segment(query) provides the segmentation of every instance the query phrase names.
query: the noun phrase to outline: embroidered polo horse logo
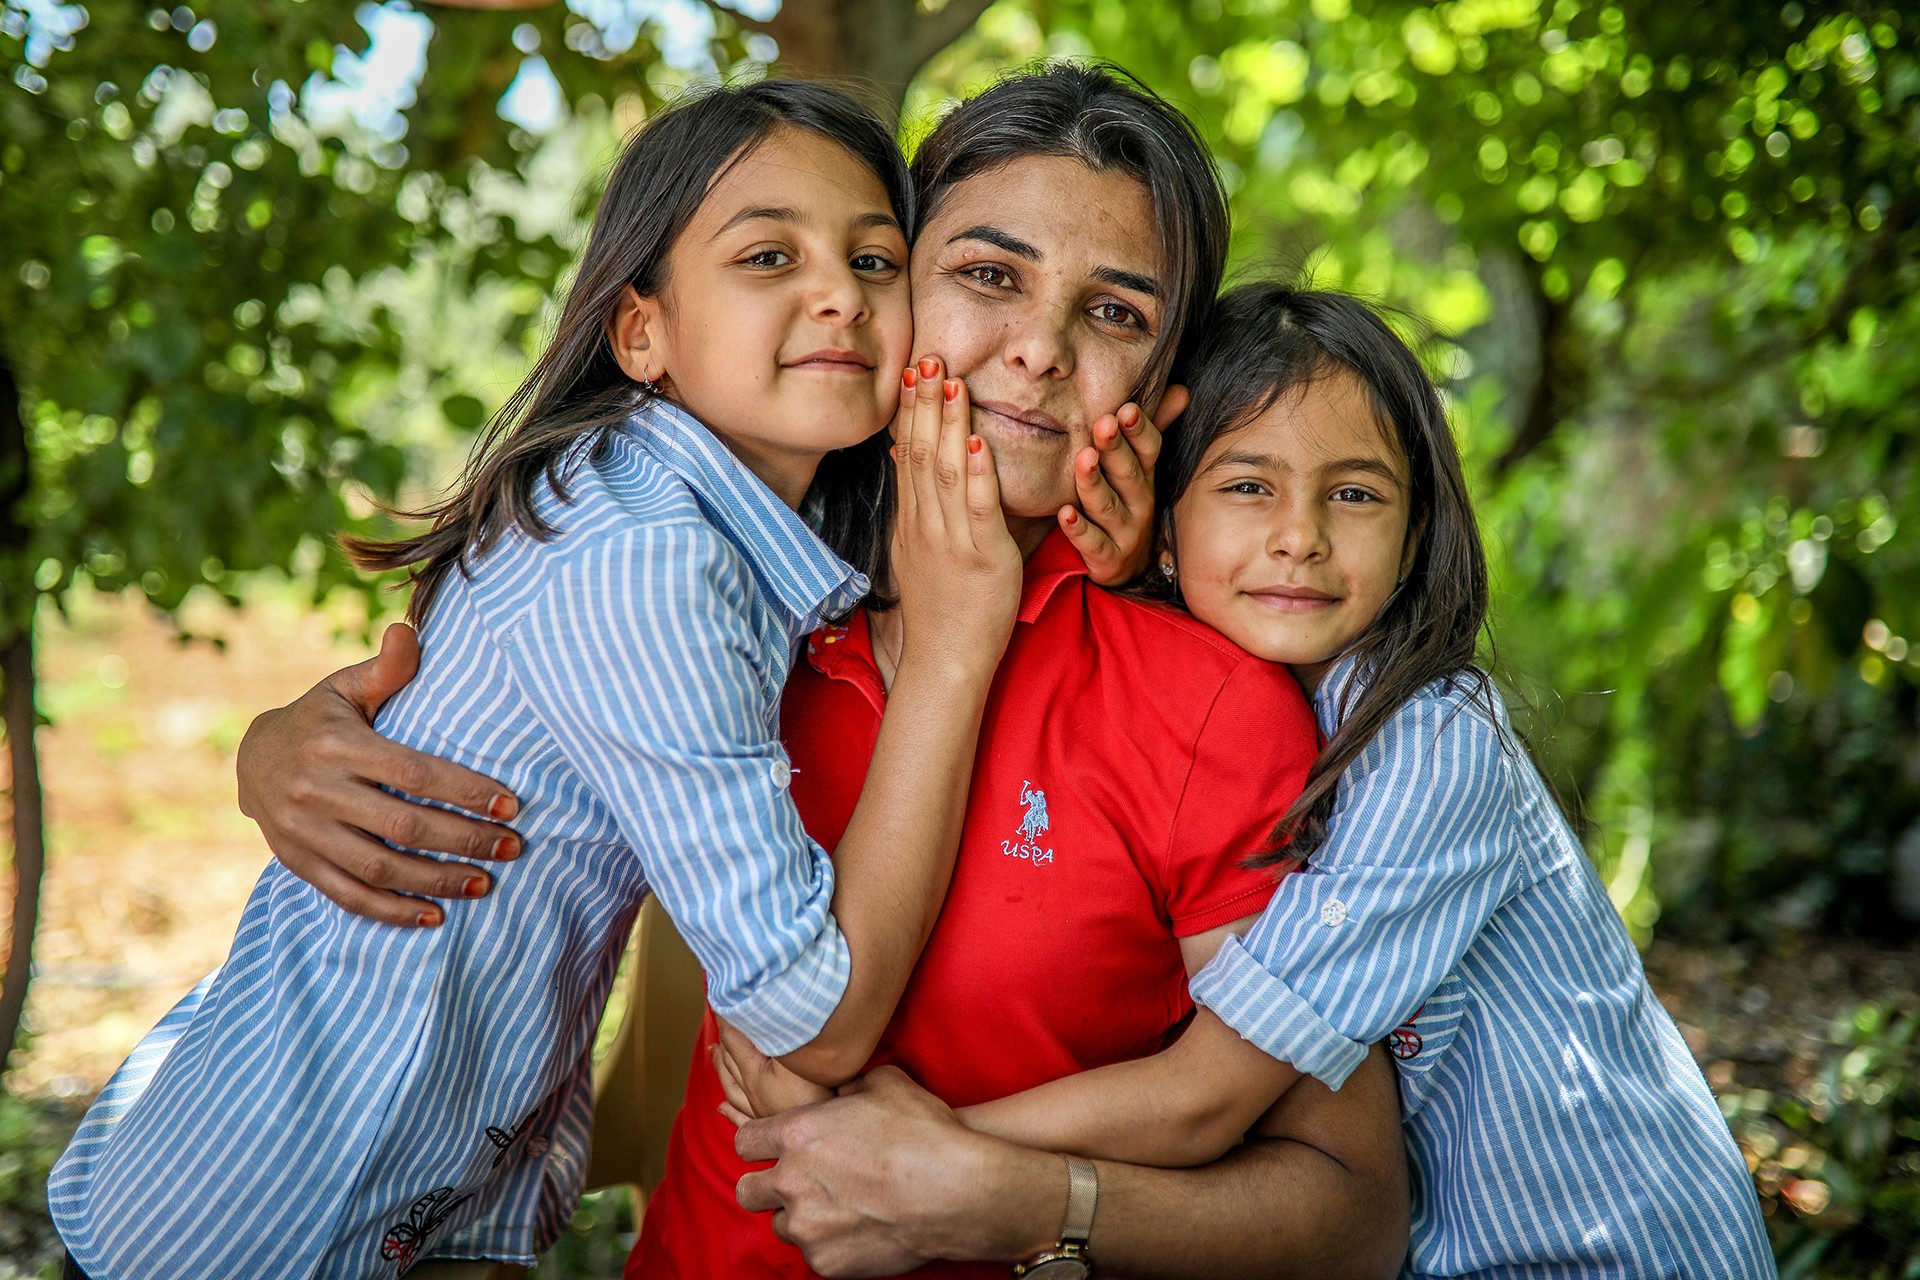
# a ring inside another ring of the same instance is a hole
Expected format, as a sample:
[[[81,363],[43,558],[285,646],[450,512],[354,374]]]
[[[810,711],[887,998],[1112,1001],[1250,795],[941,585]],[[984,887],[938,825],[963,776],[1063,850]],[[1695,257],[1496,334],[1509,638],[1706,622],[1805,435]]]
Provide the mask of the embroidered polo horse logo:
[[[1040,848],[1039,840],[1051,829],[1044,791],[1032,789],[1030,780],[1023,780],[1019,801],[1025,809],[1017,839],[1002,842],[1003,855],[1029,860],[1034,864],[1049,863],[1053,860],[1053,850]]]

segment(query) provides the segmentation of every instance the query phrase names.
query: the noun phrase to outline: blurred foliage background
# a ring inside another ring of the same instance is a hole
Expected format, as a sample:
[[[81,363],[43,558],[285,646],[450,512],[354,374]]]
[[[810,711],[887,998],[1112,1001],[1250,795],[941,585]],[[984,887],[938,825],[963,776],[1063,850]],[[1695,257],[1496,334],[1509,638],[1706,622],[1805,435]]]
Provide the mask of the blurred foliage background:
[[[1110,58],[1188,111],[1220,158],[1235,203],[1235,271],[1300,274],[1402,307],[1449,394],[1497,562],[1491,661],[1525,706],[1526,729],[1633,931],[1759,957],[1852,942],[1900,952],[1920,919],[1920,538],[1914,448],[1920,415],[1920,15],[1895,3],[1603,0],[997,0],[768,0],[466,0],[483,8],[309,0],[204,0],[177,7],[0,0],[0,641],[4,641],[19,891],[1,1020],[9,1043],[26,990],[40,853],[33,755],[33,618],[85,591],[136,592],[166,612],[212,593],[243,609],[265,573],[312,593],[369,592],[329,539],[441,484],[525,367],[618,138],[689,81],[763,68],[856,77],[899,113],[909,144],[948,101],[1038,56]],[[1787,1274],[1920,1277],[1920,1010],[1899,994],[1821,1009],[1819,1042],[1795,1070],[1733,1065],[1715,1084],[1754,1167]],[[9,1100],[0,1135],[0,1200],[30,1197],[44,1123]],[[584,1259],[624,1216],[602,1203],[585,1208]]]

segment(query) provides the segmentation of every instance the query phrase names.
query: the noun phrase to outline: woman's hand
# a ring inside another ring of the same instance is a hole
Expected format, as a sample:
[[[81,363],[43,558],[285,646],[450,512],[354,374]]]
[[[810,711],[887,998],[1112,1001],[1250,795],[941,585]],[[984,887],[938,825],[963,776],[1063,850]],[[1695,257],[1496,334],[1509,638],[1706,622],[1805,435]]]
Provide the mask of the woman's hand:
[[[833,1098],[834,1090],[812,1083],[785,1068],[781,1063],[759,1052],[748,1038],[725,1020],[716,1018],[719,1029],[719,1043],[712,1048],[713,1059],[726,1099],[721,1112],[737,1126],[753,1119],[765,1119],[795,1107]]]
[[[520,837],[503,825],[420,804],[382,790],[382,786],[507,821],[518,813],[518,800],[498,783],[450,762],[391,742],[371,729],[372,718],[382,704],[415,676],[419,660],[418,640],[411,628],[397,623],[386,630],[379,656],[332,674],[296,701],[256,717],[240,745],[236,764],[241,811],[257,822],[276,856],[290,871],[352,914],[403,926],[436,926],[445,919],[440,907],[421,898],[473,898],[488,892],[491,878],[465,863],[449,863],[398,851],[386,843],[473,859],[510,859],[519,855]]]
[[[1161,431],[1138,403],[1129,403],[1093,423],[1093,446],[1081,449],[1074,461],[1077,506],[1063,506],[1057,517],[1061,528],[1080,551],[1095,582],[1108,587],[1127,583],[1144,571],[1152,558],[1155,526],[1154,471],[1163,442]],[[1161,422],[1170,424],[1185,408],[1190,397],[1185,386],[1169,387],[1156,408]]]
[[[892,537],[892,563],[902,611],[903,648],[900,662],[938,662],[989,680],[1009,637],[1018,606],[1023,560],[1005,524],[993,457],[983,438],[969,433],[970,405],[963,381],[946,377],[940,360],[925,357],[903,377],[899,411],[894,423],[894,453],[899,508]]]

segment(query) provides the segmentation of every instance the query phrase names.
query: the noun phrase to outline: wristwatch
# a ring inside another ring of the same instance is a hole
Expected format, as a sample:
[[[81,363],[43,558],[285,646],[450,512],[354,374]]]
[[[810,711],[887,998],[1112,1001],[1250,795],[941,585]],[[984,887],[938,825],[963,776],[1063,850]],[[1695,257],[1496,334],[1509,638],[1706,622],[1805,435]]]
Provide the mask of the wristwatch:
[[[1061,1237],[1057,1245],[1044,1249],[1028,1260],[1013,1266],[1013,1276],[1029,1280],[1085,1280],[1092,1275],[1092,1261],[1088,1248],[1098,1196],[1097,1172],[1092,1162],[1073,1156],[1065,1156],[1069,1177],[1069,1193]]]

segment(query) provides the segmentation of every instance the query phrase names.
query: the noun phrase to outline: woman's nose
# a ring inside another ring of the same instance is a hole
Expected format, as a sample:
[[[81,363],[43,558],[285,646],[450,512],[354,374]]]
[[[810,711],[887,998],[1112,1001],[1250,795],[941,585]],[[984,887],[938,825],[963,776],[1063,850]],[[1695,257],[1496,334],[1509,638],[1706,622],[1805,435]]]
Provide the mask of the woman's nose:
[[[1036,379],[1063,378],[1072,375],[1075,357],[1066,319],[1044,307],[1032,306],[1022,309],[1010,322],[1005,337],[1003,352],[1007,362],[1023,369],[1028,376]]]

